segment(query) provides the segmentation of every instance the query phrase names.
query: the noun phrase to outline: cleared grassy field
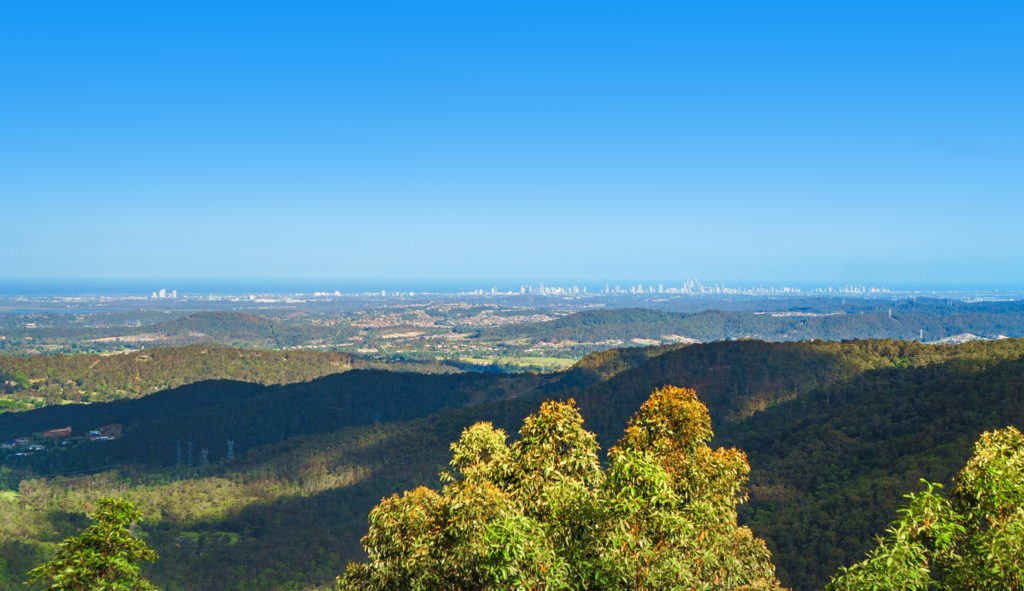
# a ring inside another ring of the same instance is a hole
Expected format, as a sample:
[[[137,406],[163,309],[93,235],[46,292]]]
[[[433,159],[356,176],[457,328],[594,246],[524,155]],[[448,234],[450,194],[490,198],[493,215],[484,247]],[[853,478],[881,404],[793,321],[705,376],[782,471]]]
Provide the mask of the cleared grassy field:
[[[578,361],[572,358],[537,356],[511,357],[503,356],[490,358],[476,357],[459,357],[461,362],[479,365],[491,365],[493,362],[500,366],[510,367],[533,368],[538,367],[542,368],[546,371],[558,371],[569,367]]]
[[[39,399],[40,404],[36,405],[36,399],[19,399],[12,396],[0,396],[0,412],[9,411],[21,411],[34,409],[41,405],[42,399]]]

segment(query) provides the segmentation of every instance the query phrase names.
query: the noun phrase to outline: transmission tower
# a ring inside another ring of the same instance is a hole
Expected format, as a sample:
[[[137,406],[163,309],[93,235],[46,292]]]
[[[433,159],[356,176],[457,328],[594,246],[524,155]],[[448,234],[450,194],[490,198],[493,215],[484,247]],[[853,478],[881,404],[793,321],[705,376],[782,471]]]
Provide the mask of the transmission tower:
[[[181,442],[177,440],[176,445],[176,467],[180,469],[182,457]]]
[[[200,450],[201,456],[201,464],[205,467],[208,463],[208,455],[209,451],[207,448],[203,448]]]
[[[193,466],[193,462],[192,443],[190,440],[187,444],[187,465],[191,468]]]
[[[227,443],[227,459],[229,460],[233,459],[233,453],[234,441],[232,440],[228,440]]]

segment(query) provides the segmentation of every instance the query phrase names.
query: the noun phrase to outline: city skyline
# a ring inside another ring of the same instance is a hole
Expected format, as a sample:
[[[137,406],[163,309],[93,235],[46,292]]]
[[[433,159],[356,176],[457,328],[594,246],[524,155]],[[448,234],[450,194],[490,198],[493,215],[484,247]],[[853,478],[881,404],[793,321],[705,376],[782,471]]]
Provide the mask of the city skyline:
[[[488,297],[542,296],[571,297],[631,296],[695,296],[798,297],[843,296],[897,299],[905,297],[951,297],[969,300],[975,298],[1016,299],[1024,296],[1024,283],[984,284],[899,284],[802,282],[710,281],[692,278],[684,280],[607,280],[569,281],[549,280],[519,282],[506,280],[437,280],[425,282],[395,280],[388,282],[366,280],[357,282],[310,279],[302,281],[270,281],[254,279],[230,282],[183,280],[150,281],[146,280],[117,281],[109,280],[76,281],[72,280],[13,280],[0,284],[0,298],[55,298],[70,301],[89,301],[95,299],[157,300],[197,301],[206,299],[240,301],[274,301],[296,297],[304,298],[361,297],[395,298],[436,296],[451,297]]]

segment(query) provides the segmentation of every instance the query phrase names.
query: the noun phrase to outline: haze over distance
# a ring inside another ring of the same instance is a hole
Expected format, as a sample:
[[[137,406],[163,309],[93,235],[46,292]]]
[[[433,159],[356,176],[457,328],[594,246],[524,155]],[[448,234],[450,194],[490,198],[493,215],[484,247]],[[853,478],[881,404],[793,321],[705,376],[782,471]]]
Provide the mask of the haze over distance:
[[[1012,299],[1024,297],[1024,285],[1010,283],[990,285],[946,284],[875,285],[871,284],[830,284],[805,282],[703,282],[697,279],[678,281],[656,281],[604,282],[596,280],[579,282],[561,281],[518,282],[477,280],[392,281],[312,280],[237,280],[233,281],[193,280],[29,280],[0,280],[0,299],[51,298],[81,300],[119,298],[159,300],[239,299],[306,297],[317,298],[346,297],[388,297],[423,296],[472,297],[498,296],[565,297],[633,296],[648,297],[660,295],[680,297],[840,297],[897,298],[910,296],[997,299]]]
[[[558,588],[563,589],[1024,589],[1024,351],[1024,2],[758,2],[377,0],[372,2],[53,1],[4,3],[0,16],[0,591],[116,579],[128,589],[136,559],[142,576],[166,591]]]

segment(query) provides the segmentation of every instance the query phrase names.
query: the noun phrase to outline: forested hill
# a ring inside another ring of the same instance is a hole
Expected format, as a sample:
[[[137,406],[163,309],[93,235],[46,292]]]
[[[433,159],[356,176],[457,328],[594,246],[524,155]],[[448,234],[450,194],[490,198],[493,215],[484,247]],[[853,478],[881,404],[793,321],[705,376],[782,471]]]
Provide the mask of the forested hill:
[[[571,392],[605,450],[616,441],[618,430],[654,388],[670,383],[695,388],[713,416],[718,445],[734,445],[748,454],[751,466],[750,502],[741,507],[741,518],[770,543],[781,579],[795,589],[820,589],[839,566],[859,560],[892,518],[907,492],[918,490],[920,477],[947,483],[970,455],[972,445],[981,432],[1011,425],[1024,427],[1024,339],[937,346],[911,342],[877,341],[793,343],[723,342],[669,349],[636,366],[621,368],[606,380]],[[595,357],[618,357],[609,351]],[[617,367],[622,360],[612,359],[609,364]]]
[[[797,588],[819,588],[839,567],[861,559],[904,501],[901,495],[921,490],[920,478],[948,484],[970,455],[972,446],[982,432],[1010,426],[1024,427],[1024,358],[979,358],[954,358],[928,366],[875,370],[854,376],[757,414],[737,424],[721,424],[718,441],[747,451],[752,468],[750,501],[742,510],[743,519],[756,531],[770,539],[781,574]]]
[[[215,461],[225,458],[225,442],[232,439],[240,450],[280,441],[292,436],[325,432],[349,426],[401,421],[506,395],[504,386],[529,388],[550,379],[543,376],[526,376],[497,383],[486,375],[474,373],[434,375],[378,370],[354,370],[302,383],[270,386],[226,380],[202,381],[141,398],[89,405],[59,405],[28,412],[0,414],[0,432],[9,438],[24,437],[51,429],[70,427],[74,436],[113,425],[124,434],[114,441],[76,445],[60,453],[40,454],[27,459],[34,469],[45,473],[89,469],[110,464],[132,463],[156,469],[176,464],[176,442],[191,442],[196,450],[203,448],[216,450],[211,459]]]
[[[671,342],[692,339],[705,342],[738,338],[751,338],[769,341],[892,339],[933,341],[968,334],[989,338],[1003,336],[1024,337],[1024,317],[1019,312],[1019,302],[1010,302],[1001,306],[994,303],[943,305],[930,301],[902,302],[881,307],[841,309],[828,312],[812,312],[801,309],[764,312],[706,311],[692,313],[680,313],[638,308],[582,311],[549,322],[498,327],[480,331],[479,338],[509,340],[520,338],[551,342],[568,341],[590,343],[614,340],[626,342],[635,339]]]
[[[930,345],[909,341],[869,340],[840,343],[827,341],[779,343],[749,340],[631,350],[625,349],[596,353],[586,357],[544,390],[550,393],[560,392],[576,396],[585,409],[589,403],[595,407],[586,416],[609,414],[612,423],[624,423],[652,389],[668,384],[693,388],[708,406],[715,424],[737,422],[784,401],[795,400],[812,391],[841,384],[858,376],[879,371],[927,367],[952,362],[959,364],[990,363],[1024,357],[1024,339],[1004,339],[997,341],[978,341],[956,345]]]
[[[449,372],[454,370],[440,365],[374,361],[345,353],[302,350],[247,350],[212,344],[179,347],[161,347],[112,355],[91,354],[32,356],[0,355],[0,410],[19,410],[64,402],[97,402],[144,396],[159,390],[173,388],[202,380],[221,379],[242,381],[267,385],[300,382],[351,369],[367,368],[412,369],[423,372]]]
[[[125,434],[118,441],[84,442],[19,458],[3,455],[0,482],[19,492],[0,494],[0,554],[7,566],[0,579],[14,589],[21,573],[53,550],[53,543],[78,527],[90,500],[115,493],[138,503],[146,519],[140,527],[162,557],[148,572],[165,589],[306,589],[330,583],[349,559],[360,557],[358,540],[366,531],[367,512],[384,496],[420,485],[436,486],[437,468],[448,460],[448,446],[465,426],[484,419],[511,432],[546,398],[577,398],[586,424],[606,449],[653,388],[667,384],[693,387],[712,413],[718,444],[735,445],[747,452],[751,462],[750,502],[742,507],[742,519],[769,542],[782,582],[799,590],[819,588],[838,565],[858,561],[921,477],[947,482],[969,455],[971,445],[984,430],[1024,424],[1024,341],[1010,339],[945,346],[889,341],[778,343],[747,341],[604,352],[585,359],[573,371],[549,376],[471,374],[444,377],[357,370],[303,384],[267,387],[220,382],[200,384],[136,400],[7,414],[0,428],[5,433],[28,421],[39,427],[57,422],[124,420]],[[196,466],[175,468],[175,441],[192,436]],[[236,460],[224,458],[224,439],[236,440]],[[210,449],[209,465],[200,465],[200,448]],[[206,441],[189,428],[217,434]],[[129,460],[113,470],[94,467]]]

